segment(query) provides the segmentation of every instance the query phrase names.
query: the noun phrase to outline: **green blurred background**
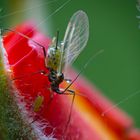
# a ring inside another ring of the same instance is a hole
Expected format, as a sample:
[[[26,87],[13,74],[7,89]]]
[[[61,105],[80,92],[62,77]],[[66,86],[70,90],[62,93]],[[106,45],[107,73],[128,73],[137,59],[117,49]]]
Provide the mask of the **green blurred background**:
[[[52,37],[56,34],[56,30],[59,29],[61,38],[62,39],[64,35],[65,30],[69,20],[73,13],[80,9],[84,10],[87,14],[89,18],[90,26],[90,37],[87,46],[80,56],[74,64],[77,69],[80,69],[86,62],[90,56],[94,54],[101,49],[104,49],[104,53],[97,57],[88,65],[87,69],[83,73],[89,80],[95,84],[97,88],[101,90],[105,96],[112,100],[116,104],[118,103],[120,108],[124,109],[129,115],[133,117],[135,121],[135,125],[140,128],[140,91],[137,95],[135,92],[140,90],[140,32],[139,25],[140,27],[139,19],[135,16],[140,16],[140,12],[137,10],[136,6],[137,2],[134,0],[93,0],[72,0],[68,3],[61,9],[57,9],[61,6],[67,1],[65,0],[31,0],[29,1],[25,0],[21,1],[15,0],[0,0],[0,27],[12,27],[17,24],[29,19],[34,19],[38,24],[38,28],[40,28],[47,34]],[[55,13],[54,14],[54,12],[56,9],[60,10]]]

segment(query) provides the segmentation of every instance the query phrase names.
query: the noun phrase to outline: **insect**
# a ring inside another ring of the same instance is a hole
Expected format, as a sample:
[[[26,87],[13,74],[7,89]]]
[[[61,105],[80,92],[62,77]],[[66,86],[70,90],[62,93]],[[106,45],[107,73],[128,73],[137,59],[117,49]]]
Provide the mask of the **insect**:
[[[47,53],[44,47],[44,46],[33,40],[27,36],[17,31],[16,31],[9,29],[4,29],[6,30],[18,33],[20,35],[32,41],[43,49],[44,57],[44,62],[45,66],[49,71],[48,75],[43,71],[39,72],[45,75],[46,77],[47,75],[50,82],[50,88],[52,92],[52,98],[54,92],[58,94],[64,94],[73,95],[71,106],[70,113],[64,132],[65,132],[70,121],[72,109],[73,104],[75,96],[75,91],[69,89],[70,87],[78,77],[82,71],[77,75],[74,80],[71,80],[67,78],[67,74],[68,66],[74,62],[81,52],[85,47],[87,43],[89,35],[89,23],[88,18],[86,13],[81,10],[80,10],[75,13],[74,13],[69,22],[65,33],[63,41],[60,42],[58,41],[59,37],[59,31],[57,32],[57,36],[53,39],[51,44],[49,47]],[[34,105],[34,110],[38,111],[40,107],[43,100],[43,98],[39,96],[40,97],[37,97],[35,102]],[[64,80],[69,83],[70,81],[70,84],[64,89],[60,89],[59,87],[60,85]],[[84,66],[82,70],[85,68]]]
[[[65,77],[67,70],[68,66],[74,62],[86,45],[88,40],[89,34],[89,23],[88,18],[86,13],[81,10],[79,10],[72,16],[68,24],[64,37],[63,41],[60,42],[58,41],[59,31],[57,33],[57,37],[54,37],[52,42],[46,53],[46,51],[43,45],[33,40],[27,36],[17,31],[10,29],[2,29],[17,33],[22,36],[32,41],[43,49],[44,57],[44,62],[47,69],[49,69],[49,74],[44,73],[44,71],[40,71],[40,73],[46,75],[51,83],[51,85],[50,86],[52,91],[57,93],[59,94],[63,94],[67,91],[74,93],[70,90],[68,90],[68,89],[73,83],[74,81],[71,82],[70,86],[63,90],[60,90],[59,86],[65,79],[67,82],[71,81],[70,79],[66,79]],[[14,79],[18,79],[23,77],[25,76],[23,76]],[[35,72],[34,74],[38,73],[39,72]]]
[[[60,43],[58,42],[58,38],[59,32],[57,32],[57,37],[53,40],[52,44],[49,48],[47,52],[47,59],[45,63],[47,68],[49,69],[49,73],[48,76],[50,83],[51,81],[51,86],[50,84],[52,91],[53,91],[59,94],[65,94],[65,92],[68,92],[73,94],[75,92],[67,88],[63,90],[60,90],[59,85],[65,80],[66,80],[67,82],[72,80],[68,79],[65,79],[66,72],[67,72],[68,65],[72,64],[77,57],[84,48],[85,47],[88,40],[89,34],[89,25],[88,18],[85,12],[81,11],[78,11],[72,16],[70,20],[67,28],[65,34],[63,41]]]
[[[47,58],[45,62],[46,66],[49,70],[48,78],[51,83],[50,86],[52,91],[58,94],[68,94],[73,95],[70,111],[68,120],[67,121],[66,126],[63,132],[65,134],[66,131],[71,119],[72,108],[74,101],[75,95],[75,91],[69,89],[69,88],[77,78],[77,77],[72,81],[70,79],[66,79],[66,74],[68,66],[74,62],[86,45],[88,40],[89,34],[89,22],[86,13],[80,10],[75,13],[74,14],[71,18],[68,24],[64,37],[63,41],[59,43],[58,40],[59,32],[57,32],[57,37],[53,40],[52,44],[49,48],[47,52]],[[68,82],[71,82],[66,88],[61,90],[59,87],[59,86],[64,80]]]
[[[44,98],[43,96],[37,96],[35,100],[33,108],[34,108],[34,112],[38,112],[43,102]]]

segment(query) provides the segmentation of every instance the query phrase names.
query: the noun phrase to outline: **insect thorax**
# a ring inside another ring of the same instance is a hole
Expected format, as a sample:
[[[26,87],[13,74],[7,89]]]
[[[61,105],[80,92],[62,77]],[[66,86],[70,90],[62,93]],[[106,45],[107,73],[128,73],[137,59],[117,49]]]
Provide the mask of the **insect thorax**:
[[[53,46],[50,46],[47,53],[48,57],[47,58],[47,67],[55,71],[57,71],[60,64],[60,62],[61,52],[60,47],[57,46],[57,48]]]

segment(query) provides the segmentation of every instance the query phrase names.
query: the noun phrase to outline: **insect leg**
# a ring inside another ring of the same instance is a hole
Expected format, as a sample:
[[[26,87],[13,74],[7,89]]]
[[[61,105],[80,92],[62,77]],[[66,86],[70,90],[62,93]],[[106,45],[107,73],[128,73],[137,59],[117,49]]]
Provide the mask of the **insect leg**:
[[[25,35],[22,33],[15,30],[9,29],[5,29],[7,28],[1,30],[3,30],[8,31],[19,34],[21,36],[32,41],[34,43],[41,47],[43,49],[44,59],[45,66],[47,67],[46,64],[47,64],[46,61],[47,54],[46,53],[45,47],[39,43],[32,39],[26,35]],[[29,33],[30,33],[30,32],[29,31]]]
[[[91,61],[92,60],[100,54],[104,52],[103,48],[102,50],[100,50],[91,57],[90,57],[86,63],[85,64],[77,75],[72,81],[65,89],[63,92],[64,94],[71,86],[78,78],[81,74],[86,68]]]
[[[66,125],[63,131],[63,135],[62,138],[63,138],[65,133],[66,133],[68,126],[70,123],[72,113],[73,103],[74,105],[75,94],[76,96],[75,91],[67,89],[69,90],[67,90],[69,93],[69,95],[73,95],[71,104],[70,109],[70,111],[68,119],[66,123]],[[65,93],[64,92],[64,94],[65,94]],[[66,94],[67,94],[67,93],[66,92]]]
[[[21,76],[14,78],[12,78],[12,81],[22,79],[20,78],[24,78],[28,76],[32,76],[36,74],[42,74],[47,76],[46,72],[43,70],[39,70],[41,71],[34,72],[30,74],[21,75]]]

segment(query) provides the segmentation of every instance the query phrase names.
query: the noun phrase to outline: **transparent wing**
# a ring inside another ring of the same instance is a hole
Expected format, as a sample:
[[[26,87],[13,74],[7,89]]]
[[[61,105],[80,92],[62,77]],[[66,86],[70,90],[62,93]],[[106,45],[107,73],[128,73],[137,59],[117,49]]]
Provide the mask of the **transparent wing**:
[[[66,31],[63,42],[63,48],[62,46],[63,52],[63,56],[64,72],[66,71],[68,66],[74,62],[74,61],[78,56],[84,48],[86,45],[88,40],[89,34],[89,23],[88,18],[85,12],[81,11],[78,11],[72,16],[70,20],[67,28]]]

